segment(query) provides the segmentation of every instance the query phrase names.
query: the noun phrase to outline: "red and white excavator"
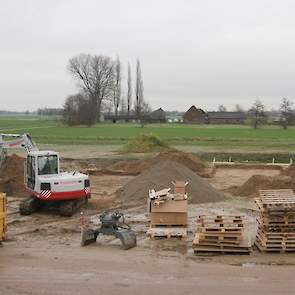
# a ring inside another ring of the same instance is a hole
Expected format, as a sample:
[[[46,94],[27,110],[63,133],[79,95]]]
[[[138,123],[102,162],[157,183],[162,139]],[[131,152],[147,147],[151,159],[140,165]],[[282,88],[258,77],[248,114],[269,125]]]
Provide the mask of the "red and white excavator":
[[[28,215],[36,211],[44,205],[57,206],[61,215],[66,216],[70,216],[78,210],[82,205],[86,203],[91,194],[89,176],[76,171],[72,172],[60,172],[59,153],[52,151],[39,151],[36,145],[31,138],[29,134],[0,134],[0,148],[5,151],[10,148],[23,147],[27,152],[27,156],[25,164],[24,182],[27,189],[31,196],[23,200],[20,204],[20,213],[24,215]]]

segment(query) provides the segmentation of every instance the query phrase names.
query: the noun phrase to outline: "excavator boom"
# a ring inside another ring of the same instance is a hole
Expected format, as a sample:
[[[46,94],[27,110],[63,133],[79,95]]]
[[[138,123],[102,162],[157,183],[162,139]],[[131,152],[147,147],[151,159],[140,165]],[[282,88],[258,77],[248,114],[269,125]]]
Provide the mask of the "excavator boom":
[[[36,145],[32,139],[30,135],[25,133],[21,135],[19,134],[2,134],[4,133],[0,134],[0,147],[3,149],[15,148],[20,147],[26,149],[27,153],[34,151],[38,151],[38,149]],[[4,140],[6,139],[11,139],[9,140]]]

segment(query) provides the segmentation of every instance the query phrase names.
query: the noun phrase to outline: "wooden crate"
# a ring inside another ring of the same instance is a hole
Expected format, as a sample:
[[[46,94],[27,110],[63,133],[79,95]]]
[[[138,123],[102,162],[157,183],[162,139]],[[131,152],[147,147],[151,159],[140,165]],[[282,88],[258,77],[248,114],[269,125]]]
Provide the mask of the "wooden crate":
[[[186,226],[187,224],[187,213],[171,212],[154,212],[150,213],[150,223],[152,226],[159,225],[177,225]]]
[[[6,228],[6,195],[4,193],[0,193],[0,242],[4,240],[5,238],[7,226]]]

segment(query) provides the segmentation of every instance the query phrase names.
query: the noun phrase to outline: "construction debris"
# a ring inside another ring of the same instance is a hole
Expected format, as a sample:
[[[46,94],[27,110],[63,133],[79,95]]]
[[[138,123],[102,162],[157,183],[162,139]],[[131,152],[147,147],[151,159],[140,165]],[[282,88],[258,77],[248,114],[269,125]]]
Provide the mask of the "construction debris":
[[[260,212],[260,217],[257,219],[258,223],[258,229],[255,244],[260,251],[267,252],[295,252],[295,195],[292,189],[282,189],[280,190],[259,190],[259,197],[255,199],[255,200]]]
[[[251,246],[247,237],[244,232],[244,224],[242,216],[207,216],[203,215],[197,217],[197,231],[195,237],[193,241],[193,250],[195,254],[209,253],[213,252],[222,254],[229,253],[234,253],[249,254],[251,250]]]
[[[147,234],[153,238],[156,237],[164,237],[168,238],[173,237],[186,237],[187,215],[187,200],[186,187],[189,182],[181,181],[171,182],[174,186],[174,192],[170,193],[170,188],[159,190],[161,191],[156,191],[153,189],[149,191],[148,206],[148,211],[150,219],[150,228],[147,233]]]

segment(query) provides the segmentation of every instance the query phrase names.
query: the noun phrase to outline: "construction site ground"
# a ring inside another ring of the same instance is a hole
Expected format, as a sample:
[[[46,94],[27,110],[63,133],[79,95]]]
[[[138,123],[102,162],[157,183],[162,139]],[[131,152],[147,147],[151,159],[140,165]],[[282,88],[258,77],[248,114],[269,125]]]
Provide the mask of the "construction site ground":
[[[293,271],[295,270],[295,254],[270,254],[260,253],[256,249],[249,255],[194,255],[191,246],[195,230],[195,217],[202,214],[222,215],[227,214],[244,215],[248,237],[254,242],[257,227],[256,218],[258,213],[252,197],[232,196],[226,192],[228,198],[220,202],[196,204],[189,204],[189,219],[188,236],[186,240],[174,239],[150,239],[145,234],[148,228],[147,209],[145,205],[137,206],[131,202],[125,204],[123,212],[127,221],[137,233],[138,246],[127,251],[121,250],[120,241],[111,237],[99,236],[97,242],[86,247],[80,247],[80,215],[76,214],[72,218],[60,217],[57,212],[41,212],[28,216],[20,216],[18,208],[21,197],[9,197],[7,206],[8,216],[8,237],[0,249],[0,294],[91,294],[162,294],[200,294],[229,294],[234,290],[242,294],[292,294],[295,286]],[[116,210],[115,192],[136,176],[116,175],[91,175],[92,197],[84,211],[86,222],[94,225],[97,220],[97,214],[107,208]],[[214,175],[207,179],[216,190],[226,191],[233,186],[240,186],[253,175],[258,174],[269,176],[279,175],[280,171],[271,167],[251,168],[220,168],[216,169]],[[98,160],[92,159],[83,159],[77,156],[64,161],[65,168],[83,169],[97,165],[111,164],[118,155],[105,155]]]

